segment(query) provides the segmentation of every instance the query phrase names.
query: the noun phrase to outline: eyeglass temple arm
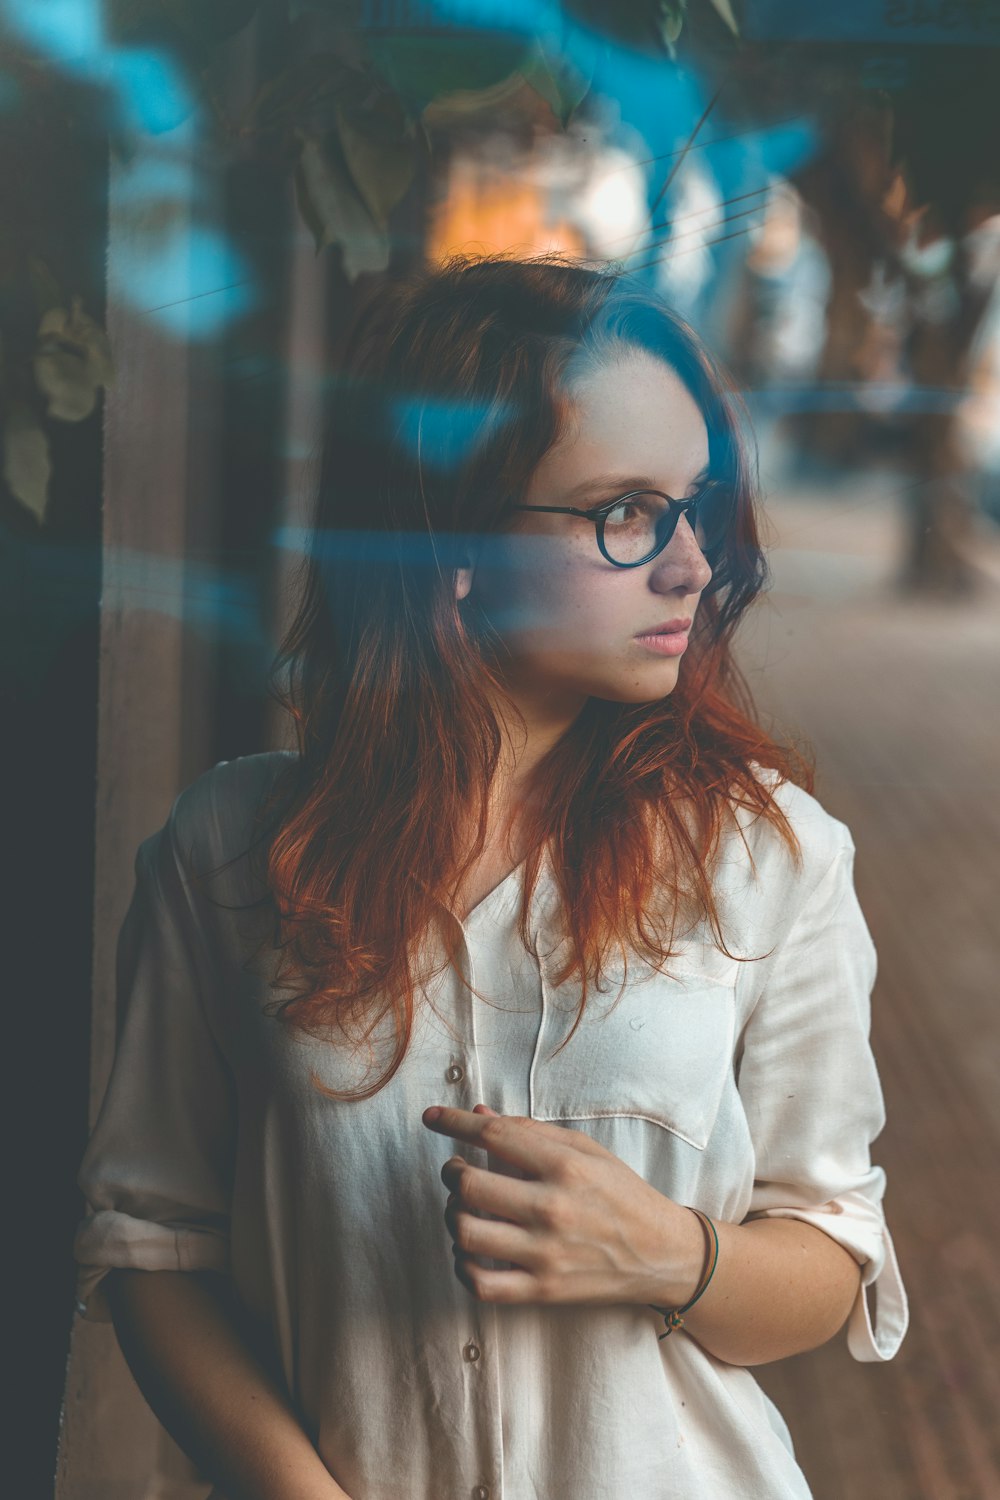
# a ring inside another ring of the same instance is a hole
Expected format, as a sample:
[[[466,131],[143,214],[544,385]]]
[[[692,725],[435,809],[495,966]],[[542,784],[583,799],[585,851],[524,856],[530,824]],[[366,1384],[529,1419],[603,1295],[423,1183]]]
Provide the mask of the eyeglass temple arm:
[[[564,506],[559,507],[514,505],[513,510],[571,514],[588,519],[597,519],[601,513],[610,511],[634,494],[647,493],[643,491],[634,491],[629,494],[618,497],[613,501],[604,502],[599,506],[586,509]],[[717,486],[718,481],[705,484],[698,494],[679,500],[665,494],[662,495],[673,507],[680,507],[682,514],[702,499],[709,490]]]
[[[515,505],[510,509],[531,512],[564,513],[571,514],[590,519],[594,516],[595,510],[584,510],[572,507],[533,506]]]

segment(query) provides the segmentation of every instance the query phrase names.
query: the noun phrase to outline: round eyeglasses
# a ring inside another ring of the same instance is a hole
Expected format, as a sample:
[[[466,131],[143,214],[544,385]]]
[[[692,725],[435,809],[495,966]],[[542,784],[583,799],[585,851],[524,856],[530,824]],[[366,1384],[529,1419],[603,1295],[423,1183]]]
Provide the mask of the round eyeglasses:
[[[679,500],[659,491],[637,490],[588,509],[565,506],[512,506],[514,510],[572,514],[595,522],[597,546],[607,561],[618,567],[630,568],[649,562],[665,548],[673,537],[680,517],[686,516],[701,550],[707,555],[717,552],[723,540],[731,512],[732,488],[726,481],[716,480],[703,485],[695,495]]]

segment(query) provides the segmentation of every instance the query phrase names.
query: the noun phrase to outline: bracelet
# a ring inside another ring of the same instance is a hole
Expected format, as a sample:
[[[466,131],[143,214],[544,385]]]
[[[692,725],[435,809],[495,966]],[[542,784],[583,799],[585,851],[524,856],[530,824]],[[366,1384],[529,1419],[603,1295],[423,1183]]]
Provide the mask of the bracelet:
[[[706,1274],[703,1268],[702,1278],[692,1298],[683,1306],[677,1309],[667,1309],[648,1304],[657,1312],[663,1316],[667,1324],[666,1331],[657,1337],[660,1342],[676,1329],[683,1326],[683,1316],[698,1300],[703,1294],[711,1280],[717,1264],[719,1249],[717,1232],[711,1219],[699,1209],[689,1206],[691,1211],[697,1215],[704,1226],[708,1228],[711,1238],[706,1233],[706,1268],[711,1258],[711,1265]],[[711,1250],[714,1242],[714,1254]]]

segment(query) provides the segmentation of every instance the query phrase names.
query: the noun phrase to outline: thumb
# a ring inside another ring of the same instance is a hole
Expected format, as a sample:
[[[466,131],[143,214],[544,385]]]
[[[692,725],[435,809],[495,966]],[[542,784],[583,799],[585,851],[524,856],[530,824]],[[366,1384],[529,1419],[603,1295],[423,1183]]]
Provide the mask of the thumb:
[[[473,1112],[483,1114],[487,1114],[493,1116],[497,1116],[497,1112],[492,1110],[484,1104],[481,1103],[474,1106]]]

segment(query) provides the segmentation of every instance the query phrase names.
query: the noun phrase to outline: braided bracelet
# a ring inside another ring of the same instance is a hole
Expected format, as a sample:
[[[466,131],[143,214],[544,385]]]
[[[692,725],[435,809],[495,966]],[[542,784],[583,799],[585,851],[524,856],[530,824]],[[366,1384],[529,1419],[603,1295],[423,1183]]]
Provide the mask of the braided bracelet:
[[[718,1238],[714,1225],[709,1217],[699,1209],[691,1207],[690,1211],[696,1214],[710,1233],[711,1239],[706,1234],[706,1266],[711,1255],[711,1266],[706,1276],[703,1269],[703,1278],[700,1282],[693,1297],[683,1306],[677,1309],[667,1309],[647,1304],[664,1317],[667,1325],[666,1331],[658,1336],[658,1342],[683,1325],[683,1316],[698,1300],[703,1294],[711,1280],[717,1264],[719,1251]],[[714,1241],[714,1254],[712,1254],[712,1245]]]

